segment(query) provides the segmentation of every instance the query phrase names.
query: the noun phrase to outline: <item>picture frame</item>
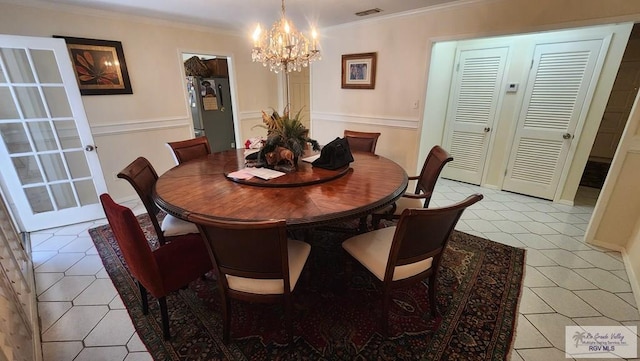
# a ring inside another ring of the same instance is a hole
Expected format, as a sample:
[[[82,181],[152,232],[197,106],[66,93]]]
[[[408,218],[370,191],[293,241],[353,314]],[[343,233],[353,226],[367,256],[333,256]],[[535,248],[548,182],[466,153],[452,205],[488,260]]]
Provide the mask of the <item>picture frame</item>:
[[[341,87],[344,89],[375,89],[377,54],[376,52],[371,52],[369,53],[347,54],[342,55],[342,82]]]
[[[117,41],[92,39],[62,36],[54,35],[55,38],[63,38],[67,46],[80,91],[81,95],[102,95],[125,94],[133,94],[132,89],[121,42]]]

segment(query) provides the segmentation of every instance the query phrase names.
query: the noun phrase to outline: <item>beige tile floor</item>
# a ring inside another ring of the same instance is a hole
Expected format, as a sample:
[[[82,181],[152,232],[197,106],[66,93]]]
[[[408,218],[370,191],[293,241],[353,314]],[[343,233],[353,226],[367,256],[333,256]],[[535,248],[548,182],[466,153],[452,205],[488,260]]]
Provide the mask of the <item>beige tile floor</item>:
[[[485,194],[485,199],[466,210],[456,229],[499,242],[527,249],[526,272],[520,305],[517,329],[511,360],[564,360],[564,334],[566,325],[640,325],[640,318],[620,253],[585,244],[582,239],[591,215],[598,191],[581,187],[575,206],[562,205],[530,197],[488,189],[442,179],[438,182],[431,206],[443,206],[462,199],[472,193],[479,192]],[[133,361],[152,360],[135,331],[121,300],[104,269],[86,230],[105,223],[105,219],[71,226],[31,233],[39,309],[42,325],[43,352],[45,361]],[[145,212],[140,202],[128,204],[137,213]]]

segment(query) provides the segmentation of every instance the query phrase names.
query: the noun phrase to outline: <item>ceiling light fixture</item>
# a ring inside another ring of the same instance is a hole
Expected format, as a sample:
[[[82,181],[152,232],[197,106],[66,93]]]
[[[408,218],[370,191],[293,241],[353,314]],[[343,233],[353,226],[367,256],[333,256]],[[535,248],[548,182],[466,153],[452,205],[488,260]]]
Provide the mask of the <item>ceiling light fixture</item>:
[[[261,62],[266,68],[268,65],[270,70],[276,73],[283,72],[288,73],[292,71],[301,71],[303,67],[308,66],[310,62],[321,59],[320,51],[318,48],[317,32],[312,27],[311,34],[311,42],[300,32],[298,32],[292,22],[286,19],[285,14],[285,1],[282,0],[282,16],[280,20],[275,22],[268,33],[263,31],[259,23],[253,34],[253,43],[252,58],[253,62]]]
[[[382,10],[378,8],[374,8],[370,9],[358,12],[355,13],[356,16],[366,16],[378,13],[380,13]]]

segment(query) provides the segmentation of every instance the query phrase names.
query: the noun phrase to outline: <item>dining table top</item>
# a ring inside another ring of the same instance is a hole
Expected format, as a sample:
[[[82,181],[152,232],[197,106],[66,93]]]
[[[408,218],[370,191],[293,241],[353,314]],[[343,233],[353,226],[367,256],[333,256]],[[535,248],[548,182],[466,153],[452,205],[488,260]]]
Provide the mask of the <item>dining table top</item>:
[[[263,180],[259,178],[243,179],[234,177],[234,172],[246,168],[244,149],[236,149],[211,154],[182,163],[164,173],[158,178],[153,191],[153,199],[160,208],[172,215],[188,221],[193,214],[216,220],[241,221],[256,221],[285,218],[288,228],[306,228],[337,223],[363,217],[392,203],[403,195],[408,185],[408,176],[404,169],[396,163],[384,157],[369,153],[353,152],[354,161],[346,167],[336,170],[330,170],[314,167],[308,162],[299,161],[297,170],[269,180]]]

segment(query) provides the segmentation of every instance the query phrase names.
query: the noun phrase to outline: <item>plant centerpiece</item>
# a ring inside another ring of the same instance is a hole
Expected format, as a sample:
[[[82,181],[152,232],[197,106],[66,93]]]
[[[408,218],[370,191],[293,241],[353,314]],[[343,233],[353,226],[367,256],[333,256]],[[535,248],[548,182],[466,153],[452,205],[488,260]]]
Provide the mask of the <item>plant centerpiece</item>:
[[[291,118],[288,105],[281,116],[277,111],[272,109],[271,115],[262,110],[263,125],[256,125],[267,129],[267,138],[260,152],[260,156],[264,159],[269,167],[274,167],[282,163],[286,163],[290,166],[291,170],[297,169],[299,157],[304,154],[307,144],[311,144],[313,150],[320,151],[320,144],[315,140],[308,137],[309,131],[301,122],[300,119],[301,109]]]

